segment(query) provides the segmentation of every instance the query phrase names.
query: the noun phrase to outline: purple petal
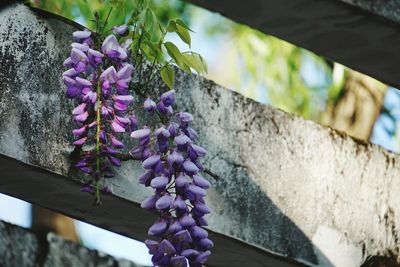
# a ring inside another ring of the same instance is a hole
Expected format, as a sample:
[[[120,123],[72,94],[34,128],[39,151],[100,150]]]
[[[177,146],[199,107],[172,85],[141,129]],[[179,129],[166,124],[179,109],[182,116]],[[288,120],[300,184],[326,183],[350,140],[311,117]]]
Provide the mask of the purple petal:
[[[174,235],[174,239],[178,241],[179,242],[187,243],[191,243],[192,242],[192,238],[188,230],[184,229],[186,230],[182,230],[178,232]]]
[[[202,177],[198,175],[193,175],[193,178],[194,184],[204,189],[206,189],[210,188],[211,185],[209,181]]]
[[[208,224],[205,218],[203,217],[196,217],[196,219],[197,223],[201,226],[208,226]]]
[[[181,188],[185,187],[188,183],[188,181],[184,175],[181,175],[177,177],[175,181],[176,187]]]
[[[131,80],[132,78],[132,74],[134,70],[134,67],[130,64],[126,64],[125,66],[118,71],[117,75],[117,79],[120,80],[122,79],[127,81],[127,82]]]
[[[115,36],[113,35],[108,35],[103,42],[102,47],[102,51],[105,55],[106,54],[111,51],[114,50],[116,51],[120,45],[119,44]]]
[[[164,176],[160,176],[158,177],[154,177],[156,178],[152,179],[150,184],[151,186],[152,187],[156,189],[164,189],[167,185],[169,182],[168,178]]]
[[[183,256],[174,256],[176,257],[172,257],[170,261],[173,267],[186,267],[188,266],[187,259]]]
[[[150,169],[155,166],[159,161],[160,163],[160,155],[156,154],[157,155],[154,155],[148,158],[142,163],[144,168],[146,169]]]
[[[66,96],[69,98],[73,98],[79,95],[80,94],[80,90],[79,88],[75,86],[70,86],[72,87],[68,87],[66,92]]]
[[[183,228],[181,224],[180,224],[178,220],[173,220],[172,225],[171,223],[168,229],[168,233],[175,233],[181,231]]]
[[[177,123],[173,122],[172,121],[168,127],[168,129],[172,137],[173,137],[177,136],[179,128],[179,125]]]
[[[76,85],[76,81],[70,77],[68,76],[63,76],[63,81],[65,85],[69,87],[74,86]]]
[[[198,138],[198,136],[197,132],[193,129],[189,127],[186,128],[182,131],[192,140],[194,140]]]
[[[93,49],[89,49],[88,52],[88,53],[90,56],[103,58],[104,56],[102,53],[98,51]]]
[[[155,132],[155,134],[159,139],[164,140],[168,139],[170,136],[170,134],[168,130],[165,127],[162,127],[158,128]]]
[[[203,157],[207,154],[207,150],[206,150],[203,148],[194,144],[192,144],[191,147],[196,153],[198,157]]]
[[[80,85],[84,87],[91,87],[92,85],[92,84],[89,80],[78,77],[76,77],[76,82]]]
[[[173,200],[171,196],[169,195],[165,195],[158,199],[155,205],[157,209],[162,210],[169,208],[167,209],[169,209]],[[168,184],[168,180],[167,178],[167,182]]]
[[[92,103],[93,105],[97,100],[97,93],[92,91],[89,91],[83,98],[84,101],[88,101]]]
[[[193,121],[193,117],[190,113],[186,112],[181,112],[177,114],[179,120],[184,123],[188,123],[192,121]]]
[[[102,116],[105,117],[109,117],[112,113],[112,109],[109,108],[105,106],[101,106],[101,111],[100,111]]]
[[[202,215],[211,213],[211,211],[205,204],[201,203],[196,203],[195,205],[195,209],[201,212],[202,214]]]
[[[70,59],[71,57],[71,59],[75,64],[79,62],[88,62],[88,59],[85,53],[78,49],[74,48],[72,48],[71,53]]]
[[[148,234],[153,236],[157,236],[163,233],[164,233],[167,228],[167,224],[165,220],[161,219],[154,223],[149,229]]]
[[[174,151],[169,155],[168,154],[167,160],[170,166],[172,166],[174,163],[180,165],[184,160],[183,156],[180,152]]]
[[[128,83],[126,80],[119,80],[116,82],[116,86],[118,90],[118,94],[124,95],[128,94],[128,90],[127,89],[129,88]]]
[[[173,110],[172,106],[165,106],[164,102],[160,101],[157,105],[157,108],[159,112],[167,116],[171,115],[172,113],[173,115]]]
[[[193,249],[187,249],[183,251],[182,250],[181,255],[187,258],[191,258],[196,257],[200,254],[197,250]]]
[[[168,107],[168,106],[172,105],[175,101],[175,92],[174,90],[170,90],[170,91],[163,93],[160,98],[161,98],[161,100],[164,104],[164,105]]]
[[[157,106],[155,102],[149,98],[147,98],[144,102],[144,108],[145,110],[151,112],[149,111],[153,111],[155,110]]]
[[[146,185],[151,178],[153,178],[154,174],[152,170],[149,170],[147,171],[138,178],[139,183],[142,184]]]
[[[199,241],[200,246],[207,250],[211,249],[214,245],[214,244],[211,240],[207,238],[204,238]]]
[[[84,137],[82,138],[77,140],[72,143],[75,145],[82,145],[86,142],[87,138],[88,137]]]
[[[128,118],[130,122],[130,129],[132,132],[136,130],[137,130],[138,126],[138,121],[135,115],[132,115],[128,117]]]
[[[75,116],[75,121],[80,122],[85,122],[89,115],[87,111],[85,111],[85,112],[79,115]]]
[[[206,191],[203,189],[195,185],[191,184],[190,186],[189,184],[188,191],[197,196],[203,197],[206,196]]]
[[[115,101],[118,102],[122,104],[129,105],[133,100],[134,99],[133,96],[129,95],[119,95],[115,97]]]
[[[104,152],[108,155],[113,156],[117,155],[117,151],[116,151],[109,147],[106,147],[104,150]]]
[[[191,226],[195,224],[195,220],[189,215],[187,214],[185,215],[179,219],[180,224],[184,227],[186,227],[186,228]]]
[[[155,206],[155,204],[158,199],[157,195],[152,195],[147,198],[141,203],[141,207],[144,209],[150,210],[154,208]]]
[[[74,69],[79,73],[81,73],[85,71],[87,67],[86,63],[85,63],[81,61],[80,61],[75,65]]]
[[[118,47],[117,50],[119,54],[118,57],[119,59],[123,60],[127,59],[127,54],[126,50],[121,47]]]
[[[175,137],[174,140],[175,144],[177,144],[179,146],[183,146],[191,142],[190,138],[185,135],[181,134],[181,135]]]
[[[121,125],[121,126],[125,128],[126,126],[130,124],[130,120],[128,118],[119,116],[115,116],[115,119],[117,123]]]
[[[125,132],[125,131],[124,127],[123,127],[114,120],[111,125],[112,131],[116,133],[120,133]]]
[[[78,75],[80,73],[78,72],[73,68],[72,68],[70,69],[69,69],[62,74],[64,76],[70,77],[74,77]],[[69,86],[68,83],[67,86]],[[75,85],[75,80],[74,83]]]
[[[112,29],[113,33],[121,36],[125,36],[129,33],[128,29],[129,30],[127,25],[125,24],[118,26],[114,26]]]
[[[187,207],[185,200],[179,195],[177,195],[174,201],[172,206],[174,207],[172,208],[176,208],[181,210],[185,210]]]
[[[170,254],[176,254],[176,252],[175,248],[171,243],[169,240],[165,239],[160,243],[159,247],[159,251],[163,253]]]
[[[207,260],[208,258],[211,254],[211,252],[209,251],[207,251],[202,253],[196,258],[195,262],[197,263],[204,264]]]
[[[79,43],[73,43],[72,42],[71,47],[74,48],[78,49],[84,52],[88,51],[89,47],[88,45]]]
[[[189,160],[185,160],[182,165],[184,170],[186,174],[191,175],[195,174],[199,172],[199,168],[192,162]]]
[[[145,244],[149,250],[150,255],[151,254],[155,254],[154,253],[158,252],[158,250],[159,242],[152,240],[145,240]]]
[[[127,110],[128,109],[128,105],[126,104],[121,103],[119,102],[115,102],[114,104],[114,108],[119,111],[123,112]]]
[[[89,128],[93,128],[97,126],[97,121],[95,120],[91,122],[88,126]]]
[[[120,140],[116,139],[113,135],[111,138],[111,143],[113,147],[118,148],[124,148],[124,145]]]
[[[191,227],[190,231],[192,236],[200,239],[206,238],[208,235],[207,231],[200,227],[195,225],[196,226]]]
[[[109,159],[111,164],[117,167],[120,167],[121,165],[121,161],[118,159],[114,157],[110,156],[108,157]]]
[[[108,81],[112,84],[116,82],[117,77],[117,73],[114,67],[112,66],[104,70],[100,76],[100,80],[103,81],[107,80]]]
[[[70,57],[69,57],[63,62],[63,66],[68,67],[72,67],[74,63]],[[64,72],[63,75],[65,75],[64,73],[66,72]],[[68,76],[70,76],[69,74]]]
[[[76,129],[75,129],[72,131],[73,135],[77,136],[81,136],[86,130],[86,126],[83,126],[83,127]]]
[[[84,31],[77,31],[73,32],[73,36],[74,38],[79,40],[84,39],[86,39],[90,37],[91,36],[91,32],[85,29]]]

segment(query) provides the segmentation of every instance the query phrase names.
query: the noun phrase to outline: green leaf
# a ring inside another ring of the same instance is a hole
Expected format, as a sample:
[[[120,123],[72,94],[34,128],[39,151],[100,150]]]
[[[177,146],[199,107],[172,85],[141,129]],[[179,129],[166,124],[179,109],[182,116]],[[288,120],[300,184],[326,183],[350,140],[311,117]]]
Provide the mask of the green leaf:
[[[176,25],[177,24],[190,31],[193,32],[187,25],[187,24],[184,23],[181,19],[177,19],[176,21]]]
[[[144,15],[144,19],[143,23],[146,31],[150,31],[151,30],[153,26],[153,22],[154,14],[152,10],[146,7]]]
[[[184,58],[182,54],[179,50],[174,44],[170,42],[168,42],[164,43],[164,45],[167,50],[167,52],[171,58],[173,58],[177,65],[181,67],[181,69],[183,65],[184,67]]]
[[[176,24],[175,21],[171,20],[170,22],[169,20],[168,26],[166,28],[167,32],[176,32],[177,30]]]
[[[202,57],[199,54],[191,52],[192,53],[187,53],[183,54],[185,61],[186,64],[190,67],[194,69],[197,73],[202,74],[207,74],[208,68],[206,63]]]
[[[173,68],[169,65],[165,65],[160,71],[161,77],[165,84],[171,89],[173,89],[174,85],[175,77],[175,72]]]
[[[190,46],[191,44],[191,39],[190,34],[187,28],[184,27],[179,24],[176,24],[176,28],[177,30],[176,32],[178,35],[182,40],[183,41]]]

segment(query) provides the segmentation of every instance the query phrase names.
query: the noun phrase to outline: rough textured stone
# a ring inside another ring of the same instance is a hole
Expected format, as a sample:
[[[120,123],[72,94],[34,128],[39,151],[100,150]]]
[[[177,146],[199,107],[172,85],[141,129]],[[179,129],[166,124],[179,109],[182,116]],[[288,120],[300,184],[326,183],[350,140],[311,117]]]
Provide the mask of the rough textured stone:
[[[141,267],[127,260],[114,258],[103,253],[98,252],[94,250],[90,250],[78,244],[63,240],[62,238],[51,233],[48,234],[47,242],[39,242],[39,238],[32,232],[26,229],[0,221],[0,266],[5,267],[38,267],[42,266],[47,267],[92,267],[96,266],[101,267]]]
[[[26,230],[22,228],[0,221],[0,266],[5,267],[13,267],[17,266],[26,267],[36,266],[37,258],[39,251],[39,245],[38,241],[36,237],[33,233]]]
[[[398,77],[398,69],[400,69],[400,38],[398,33],[399,25],[399,1],[393,0],[267,0],[232,1],[228,0],[189,0],[193,3],[219,13],[235,21],[248,25],[261,31],[278,37],[354,69],[395,87],[400,89],[400,83]]]
[[[399,157],[373,145],[363,143],[335,131],[264,105],[257,103],[195,75],[189,76],[179,70],[176,82],[178,108],[194,113],[195,121],[194,127],[201,136],[200,143],[210,151],[204,165],[220,176],[221,180],[212,182],[214,187],[208,195],[207,202],[214,212],[209,218],[212,238],[217,241],[209,266],[301,266],[300,262],[313,266],[359,266],[369,255],[382,255],[390,252],[398,253],[399,247],[398,234],[400,222],[400,196],[396,193],[400,188]],[[18,5],[0,11],[0,63],[2,67],[0,73],[0,155],[0,191],[62,212],[128,236],[144,239],[146,227],[155,217],[139,209],[138,203],[150,193],[138,184],[136,179],[143,171],[137,162],[128,162],[119,170],[116,178],[109,181],[116,196],[105,196],[103,207],[91,208],[89,195],[79,193],[77,181],[82,181],[69,167],[68,157],[71,125],[70,112],[74,104],[65,99],[60,75],[63,71],[62,62],[69,50],[70,34],[75,28],[56,19],[40,17],[23,6]],[[164,89],[158,79],[153,87]],[[280,255],[298,262],[292,262],[274,255]]]
[[[126,260],[116,259],[105,254],[92,250],[90,250],[82,246],[64,240],[60,237],[50,233],[48,236],[49,248],[44,266],[45,267],[63,266],[84,267],[133,267],[138,266],[133,263]]]

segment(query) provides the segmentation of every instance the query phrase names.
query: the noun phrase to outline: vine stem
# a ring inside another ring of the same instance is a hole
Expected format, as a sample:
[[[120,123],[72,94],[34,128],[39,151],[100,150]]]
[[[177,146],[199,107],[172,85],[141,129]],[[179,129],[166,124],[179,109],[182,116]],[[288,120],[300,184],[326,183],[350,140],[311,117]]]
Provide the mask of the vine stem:
[[[100,159],[99,157],[100,153],[100,129],[101,119],[100,115],[101,107],[101,97],[100,76],[100,66],[99,64],[97,71],[97,80],[98,78],[97,85],[97,114],[96,123],[97,121],[96,140],[96,152],[97,156],[96,159],[96,171],[100,177]],[[99,182],[100,178],[101,177],[96,178],[95,176],[96,180],[95,187],[96,191],[95,194],[96,200],[96,204],[100,204],[101,203],[100,198],[100,186]]]

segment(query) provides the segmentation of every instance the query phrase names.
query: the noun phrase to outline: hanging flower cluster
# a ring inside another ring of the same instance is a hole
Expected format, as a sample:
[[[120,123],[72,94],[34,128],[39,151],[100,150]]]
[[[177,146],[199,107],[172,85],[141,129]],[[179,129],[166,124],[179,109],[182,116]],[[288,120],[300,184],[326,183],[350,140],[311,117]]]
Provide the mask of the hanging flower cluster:
[[[121,167],[121,158],[141,161],[146,172],[139,178],[139,183],[154,189],[154,194],[142,202],[142,207],[158,214],[159,218],[149,229],[148,234],[154,238],[145,242],[151,255],[154,266],[167,267],[201,267],[208,259],[213,243],[208,237],[208,233],[203,227],[208,225],[204,216],[211,212],[205,203],[206,189],[210,188],[210,183],[198,173],[205,170],[200,161],[207,153],[205,149],[195,144],[198,134],[190,126],[194,116],[186,112],[174,112],[175,91],[171,90],[162,94],[156,103],[150,98],[143,99],[145,111],[152,117],[156,117],[160,120],[156,130],[148,126],[138,127],[138,120],[129,108],[134,99],[129,90],[134,90],[139,97],[143,96],[143,88],[137,90],[129,86],[135,68],[129,62],[135,62],[141,77],[142,56],[147,55],[140,44],[142,38],[150,38],[143,32],[146,27],[135,27],[132,36],[137,38],[134,43],[128,36],[130,32],[127,25],[112,27],[113,34],[109,35],[100,44],[100,36],[94,36],[87,30],[74,32],[71,54],[63,64],[69,69],[63,73],[63,81],[67,87],[66,96],[76,101],[77,105],[72,114],[76,127],[72,132],[75,138],[73,144],[80,157],[74,165],[92,178],[81,190],[96,195],[96,204],[100,204],[100,192],[109,192],[108,188],[102,186],[101,182],[103,178],[114,177],[113,167]],[[187,62],[186,68],[195,68],[199,73],[205,69],[201,56],[193,53],[186,55]],[[166,63],[161,69],[161,77],[169,87],[173,86],[174,69]],[[121,140],[123,135],[128,133],[137,145],[126,155],[122,153],[126,146]],[[172,43],[160,40],[178,65],[183,54],[176,54]],[[182,38],[189,34],[187,26],[180,21],[170,24],[181,34]],[[120,39],[126,40],[120,45]],[[161,48],[157,53],[162,53]],[[138,34],[140,28],[142,32]]]
[[[128,115],[127,110],[133,99],[128,90],[128,85],[132,78],[134,67],[127,63],[129,40],[126,45],[120,45],[113,34],[106,37],[101,47],[101,52],[94,49],[94,42],[89,30],[73,32],[75,42],[71,44],[72,49],[70,56],[64,62],[64,66],[71,68],[63,73],[63,80],[67,87],[66,96],[75,99],[80,104],[72,111],[73,119],[78,127],[72,131],[76,139],[73,143],[81,152],[82,157],[75,165],[78,169],[92,176],[92,180],[83,187],[82,191],[96,194],[96,202],[99,202],[100,189],[107,192],[108,188],[100,188],[100,179],[115,176],[109,164],[120,167],[122,162],[116,157],[118,150],[124,148],[124,144],[120,141],[118,135],[127,131],[135,130],[137,126],[135,115]]]
[[[160,217],[150,228],[148,234],[156,238],[153,240],[146,240],[145,243],[153,256],[152,260],[155,266],[202,266],[210,255],[209,249],[213,246],[213,242],[208,238],[208,232],[201,227],[207,225],[204,216],[211,212],[205,203],[206,189],[210,188],[210,183],[198,174],[205,169],[198,160],[206,155],[206,150],[194,144],[197,134],[189,125],[193,118],[191,114],[184,112],[173,113],[172,105],[175,100],[175,92],[171,90],[161,95],[160,100],[157,104],[149,98],[145,100],[144,105],[145,110],[160,117],[163,124],[151,134],[150,129],[146,127],[132,132],[131,137],[139,142],[139,146],[131,151],[132,155],[136,157],[141,157],[143,166],[147,171],[138,179],[140,183],[155,190],[154,194],[142,202],[142,208],[159,213]],[[172,121],[175,117],[176,122]]]

